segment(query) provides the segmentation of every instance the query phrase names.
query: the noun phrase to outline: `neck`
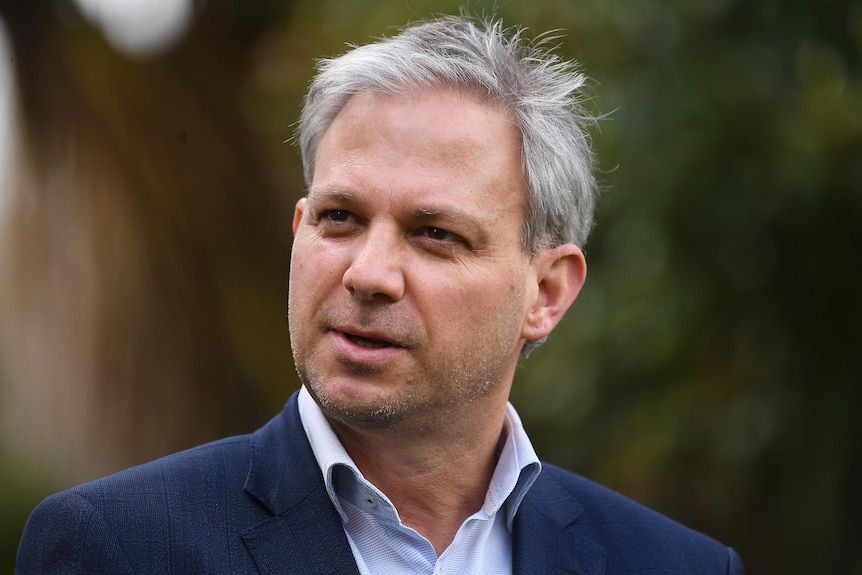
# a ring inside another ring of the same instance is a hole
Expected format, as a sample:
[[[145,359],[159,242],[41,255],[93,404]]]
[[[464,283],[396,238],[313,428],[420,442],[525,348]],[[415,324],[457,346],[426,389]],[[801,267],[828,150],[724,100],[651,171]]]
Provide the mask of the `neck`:
[[[482,425],[475,425],[468,431],[417,434],[406,437],[375,430],[356,429],[334,420],[330,421],[346,450],[365,477],[387,495],[398,511],[402,523],[414,529],[431,542],[438,556],[448,547],[463,522],[482,507],[497,461],[497,450],[506,409],[496,411],[492,416],[475,417]]]

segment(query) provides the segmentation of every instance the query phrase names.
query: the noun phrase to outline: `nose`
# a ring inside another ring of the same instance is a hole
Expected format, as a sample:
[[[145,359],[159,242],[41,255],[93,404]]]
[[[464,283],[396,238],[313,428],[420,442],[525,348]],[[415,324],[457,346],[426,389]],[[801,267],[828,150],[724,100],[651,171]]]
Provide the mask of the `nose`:
[[[369,228],[357,241],[358,246],[343,277],[343,286],[356,297],[364,301],[375,301],[394,302],[403,298],[405,287],[402,247],[395,233],[381,228]]]

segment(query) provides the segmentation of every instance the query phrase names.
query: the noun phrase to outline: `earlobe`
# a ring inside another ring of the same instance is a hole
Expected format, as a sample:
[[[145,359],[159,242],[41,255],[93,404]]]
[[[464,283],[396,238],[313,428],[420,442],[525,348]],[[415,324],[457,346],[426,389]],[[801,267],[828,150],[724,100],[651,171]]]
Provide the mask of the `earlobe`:
[[[560,321],[576,298],[586,278],[586,263],[582,250],[573,244],[564,244],[560,246],[543,248],[542,252],[535,256],[536,278],[538,289],[536,297],[527,313],[522,334],[527,341],[536,341],[548,336]]]
[[[302,219],[305,209],[307,199],[304,197],[299,199],[295,207],[292,225],[292,230],[294,234],[296,234]]]

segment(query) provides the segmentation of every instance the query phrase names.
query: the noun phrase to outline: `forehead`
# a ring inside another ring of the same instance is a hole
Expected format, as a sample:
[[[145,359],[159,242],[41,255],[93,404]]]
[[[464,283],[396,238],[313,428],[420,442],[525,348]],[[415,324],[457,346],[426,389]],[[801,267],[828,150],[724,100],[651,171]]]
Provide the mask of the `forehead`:
[[[422,195],[427,199],[449,200],[464,203],[478,202],[488,207],[514,204],[526,206],[526,187],[521,158],[521,136],[509,113],[500,106],[471,94],[452,90],[427,90],[395,95],[361,92],[351,97],[324,134],[317,151],[312,189],[337,189],[353,192],[372,190]]]

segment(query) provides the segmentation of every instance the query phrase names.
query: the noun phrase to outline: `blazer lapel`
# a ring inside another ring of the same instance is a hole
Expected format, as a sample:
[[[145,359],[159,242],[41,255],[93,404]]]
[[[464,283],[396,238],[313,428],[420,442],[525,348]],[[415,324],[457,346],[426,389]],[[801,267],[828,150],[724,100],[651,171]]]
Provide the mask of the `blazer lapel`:
[[[339,517],[333,509],[334,517],[320,509],[332,508],[326,489],[321,489],[285,514],[274,517],[243,534],[243,538],[262,575],[316,575],[320,574],[341,575],[360,575],[343,531]]]
[[[280,414],[252,436],[252,460],[245,490],[271,511],[272,517],[244,532],[242,537],[262,575],[360,575],[342,526],[341,519],[328,497],[319,467],[302,428],[295,393]]]
[[[530,575],[538,573],[561,573],[583,575],[604,575],[606,553],[603,547],[587,536],[578,532],[576,521],[584,509],[548,475],[542,472],[528,492],[517,512],[513,525],[513,575]]]

